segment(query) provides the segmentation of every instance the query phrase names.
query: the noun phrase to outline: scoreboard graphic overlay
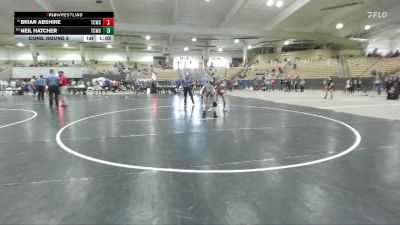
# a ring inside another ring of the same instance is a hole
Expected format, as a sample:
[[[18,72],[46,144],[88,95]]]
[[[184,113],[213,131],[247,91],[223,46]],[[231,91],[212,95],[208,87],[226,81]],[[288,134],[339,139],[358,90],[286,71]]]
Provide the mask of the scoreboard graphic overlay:
[[[19,42],[114,42],[114,12],[14,12],[14,39]]]

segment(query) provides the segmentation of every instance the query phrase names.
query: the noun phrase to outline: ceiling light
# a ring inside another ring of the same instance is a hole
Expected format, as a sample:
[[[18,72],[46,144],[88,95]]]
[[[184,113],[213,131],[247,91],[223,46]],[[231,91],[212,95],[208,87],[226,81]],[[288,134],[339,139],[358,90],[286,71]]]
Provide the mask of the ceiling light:
[[[63,46],[64,48],[68,48],[69,46],[69,44],[68,43],[64,43]]]
[[[355,38],[351,37],[353,38],[349,38],[349,39],[362,42],[366,42],[370,40],[369,39]]]
[[[221,48],[220,46],[218,49],[218,52],[222,52],[223,50],[222,46]]]
[[[234,42],[236,44],[240,43],[239,42],[239,39],[235,39]]]
[[[284,1],[280,0],[276,2],[276,7],[282,7],[284,3],[282,2]]]
[[[270,7],[274,5],[274,1],[272,0],[268,0],[266,4],[269,8]]]
[[[150,40],[151,38],[148,34],[145,38],[146,40]]]
[[[291,43],[289,41],[285,41],[284,44],[285,45],[289,45]]]
[[[210,0],[205,0],[206,2],[210,2]]]
[[[112,48],[112,45],[111,44],[107,44],[106,48],[107,47],[108,48]]]
[[[192,42],[196,42],[197,40],[198,39],[194,37],[190,40],[192,40]]]
[[[26,46],[22,43],[21,42],[17,43],[18,48],[19,47],[21,47]]]
[[[190,49],[188,47],[184,47],[184,51],[188,51]]]
[[[252,46],[250,45],[247,46],[248,49],[252,49]]]
[[[363,28],[366,30],[369,30],[371,27],[371,25],[367,25]]]
[[[337,28],[338,30],[343,28],[344,25],[342,23],[338,23],[336,26],[336,30]]]
[[[149,44],[147,47],[148,50],[151,50],[152,48],[151,44],[150,46]]]

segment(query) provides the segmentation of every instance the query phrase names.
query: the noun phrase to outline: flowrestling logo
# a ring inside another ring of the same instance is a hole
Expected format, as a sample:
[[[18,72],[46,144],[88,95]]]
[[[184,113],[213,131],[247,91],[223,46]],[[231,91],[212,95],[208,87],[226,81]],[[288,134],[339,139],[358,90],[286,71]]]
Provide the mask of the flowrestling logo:
[[[386,11],[368,11],[367,14],[369,19],[375,19],[373,18],[383,19],[388,17],[388,12]]]

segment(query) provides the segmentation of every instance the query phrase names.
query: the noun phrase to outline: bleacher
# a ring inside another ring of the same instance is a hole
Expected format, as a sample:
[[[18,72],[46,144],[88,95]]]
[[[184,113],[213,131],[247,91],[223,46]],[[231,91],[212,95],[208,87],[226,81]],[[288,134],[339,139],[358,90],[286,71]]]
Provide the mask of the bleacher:
[[[92,65],[88,68],[90,68],[89,73],[94,74],[105,74],[108,70],[112,68],[114,66],[107,64],[95,64],[97,65]]]
[[[0,80],[7,80],[11,78],[11,69],[13,67],[9,64],[0,64]]]
[[[241,67],[233,67],[229,68],[219,67],[212,67],[214,68],[209,68],[205,70],[211,74],[214,74],[214,76],[220,79],[227,78],[235,76],[236,76],[244,69]]]
[[[171,81],[180,79],[181,78],[178,70],[168,69],[154,69],[153,71],[155,72],[158,80],[171,80]],[[149,69],[142,69],[138,74],[137,79],[142,80],[148,80],[152,79],[151,74],[151,70]]]
[[[378,63],[371,69],[376,70],[380,71],[385,74],[386,73],[390,73],[390,72],[398,70],[400,66],[400,57],[397,57],[393,58],[384,58],[378,61]]]
[[[370,77],[373,70],[379,71],[383,73],[383,74],[388,73],[395,70],[400,67],[400,57],[392,58],[387,58],[367,57],[359,57],[355,58],[352,58],[348,59],[348,63],[351,76],[356,77],[360,76],[361,77]]]
[[[270,73],[274,68],[276,72],[278,72],[278,68],[284,68],[284,64],[282,63],[262,63],[260,64],[255,64],[251,66],[248,70],[246,74],[246,78],[249,79],[255,79],[253,78],[260,76],[256,74],[263,74],[268,72]]]
[[[243,69],[242,67],[230,67],[232,68],[228,68],[226,72],[226,77],[230,77],[238,75]]]
[[[220,79],[226,77],[224,76],[228,74],[227,73],[228,69],[226,68],[218,67],[216,67],[214,68],[212,73],[213,73],[215,77],[220,78]]]
[[[8,69],[9,67],[10,69],[10,65],[8,64],[0,64],[0,72],[2,72]]]
[[[158,81],[159,80],[176,80],[180,78],[179,72],[178,70],[168,69],[154,69],[155,74],[156,73]]]
[[[349,58],[347,61],[349,69],[350,75],[353,77],[363,77],[370,76],[373,69],[371,68],[375,68],[379,60],[378,58],[370,57],[357,57],[353,58]]]
[[[339,67],[338,66],[337,60],[332,58],[333,59],[317,60],[304,60],[296,61],[295,63],[296,65],[296,69],[292,69],[288,72],[288,76],[294,78],[299,76],[303,78],[317,78],[322,77],[335,76],[338,72]]]

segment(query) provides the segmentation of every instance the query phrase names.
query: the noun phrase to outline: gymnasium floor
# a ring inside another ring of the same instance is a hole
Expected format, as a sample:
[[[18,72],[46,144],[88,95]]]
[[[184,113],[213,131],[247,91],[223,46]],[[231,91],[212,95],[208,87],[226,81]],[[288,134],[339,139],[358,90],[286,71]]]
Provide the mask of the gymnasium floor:
[[[65,109],[50,109],[47,102],[40,104],[29,96],[9,96],[0,98],[0,224],[227,224],[400,224],[400,146],[398,121],[363,116],[328,110],[255,99],[228,96],[228,112],[218,111],[219,119],[212,119],[210,111],[206,119],[201,119],[200,104],[184,106],[182,95],[126,95],[89,96],[71,96],[69,107]]]
[[[334,98],[330,100],[323,99],[324,93],[320,90],[307,90],[303,93],[297,92],[281,92],[277,91],[273,92],[253,91],[236,91],[227,93],[232,96],[251,98],[289,104],[330,110],[364,116],[394,120],[400,120],[400,101],[396,100],[386,100],[386,94],[377,95],[376,91],[368,91],[365,97],[362,92],[356,92],[353,94],[346,94],[341,90],[336,90],[334,93]]]

